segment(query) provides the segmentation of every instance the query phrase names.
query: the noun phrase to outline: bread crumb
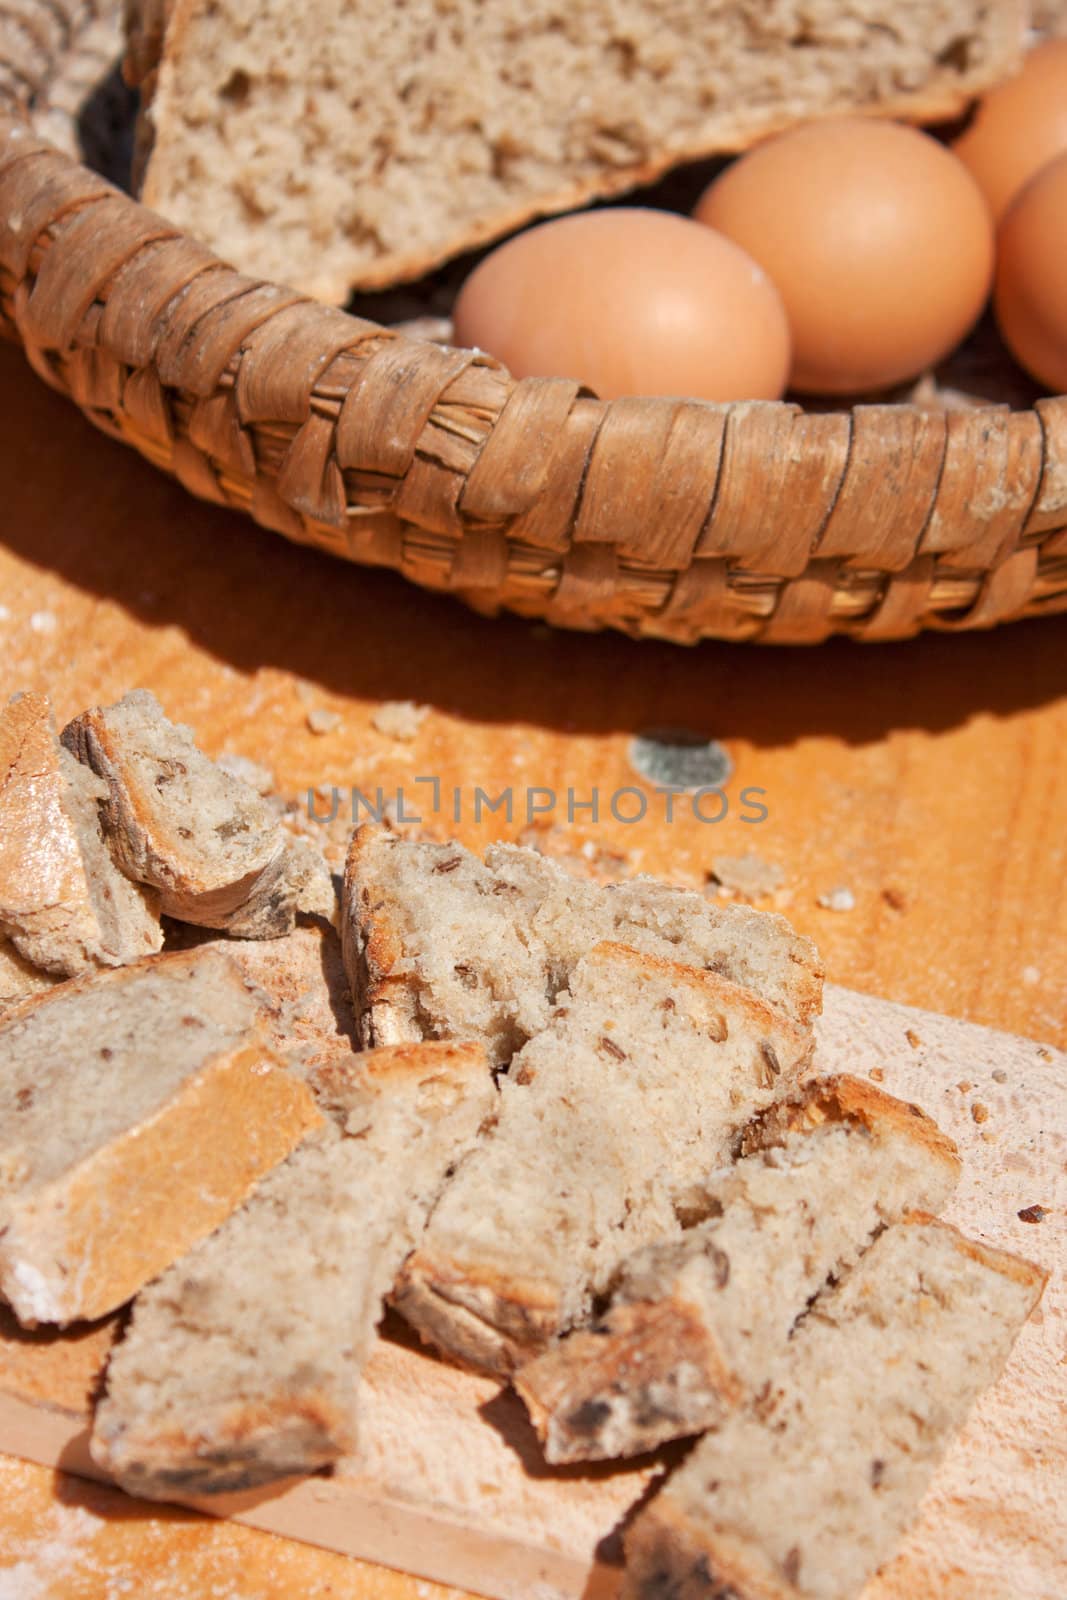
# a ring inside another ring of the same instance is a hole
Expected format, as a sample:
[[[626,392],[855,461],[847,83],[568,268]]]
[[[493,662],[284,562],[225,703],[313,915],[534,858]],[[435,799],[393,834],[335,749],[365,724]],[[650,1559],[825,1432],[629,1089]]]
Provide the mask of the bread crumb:
[[[903,889],[895,885],[888,885],[883,887],[881,894],[883,901],[892,909],[902,913],[907,907],[907,899]]]
[[[49,610],[42,609],[33,612],[29,618],[29,625],[32,631],[42,635],[51,634],[56,631],[58,624],[55,614]]]
[[[884,1070],[878,1067],[874,1067],[869,1070],[868,1076],[875,1082],[880,1083],[884,1082]]]
[[[371,722],[376,731],[401,742],[410,742],[415,739],[429,708],[408,700],[383,702],[372,715]]]
[[[1041,970],[1034,966],[1028,965],[1022,969],[1021,976],[1021,980],[1024,985],[1031,987],[1038,985],[1041,981],[1042,975]]]
[[[988,1107],[983,1103],[979,1101],[974,1101],[971,1107],[971,1114],[973,1121],[977,1124],[983,1124],[988,1120],[989,1114]]]
[[[846,886],[838,886],[827,893],[820,894],[817,899],[817,903],[820,907],[836,912],[848,912],[854,909],[856,904],[854,893]]]
[[[1047,1209],[1038,1203],[1020,1210],[1017,1214],[1020,1221],[1032,1224],[1040,1224],[1048,1214]]]
[[[742,899],[749,901],[775,894],[782,887],[785,875],[782,868],[751,851],[739,856],[719,855],[712,858],[708,879]]]
[[[993,1081],[999,1084],[1005,1084],[1008,1080],[1008,1073],[1002,1068],[995,1068],[991,1074]]]
[[[957,1089],[962,1093],[966,1093],[970,1091],[973,1086],[970,1080],[960,1080],[957,1084]]]
[[[341,722],[340,714],[324,707],[315,706],[309,709],[306,715],[306,722],[309,729],[314,735],[325,735],[335,730]]]
[[[905,1031],[905,1038],[912,1049],[919,1049],[922,1044],[921,1037],[912,1029],[910,1028]]]

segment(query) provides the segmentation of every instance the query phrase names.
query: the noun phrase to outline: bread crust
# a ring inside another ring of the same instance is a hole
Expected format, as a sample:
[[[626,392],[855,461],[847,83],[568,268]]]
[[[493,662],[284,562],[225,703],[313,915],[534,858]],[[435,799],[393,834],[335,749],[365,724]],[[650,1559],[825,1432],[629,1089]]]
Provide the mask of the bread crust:
[[[868,1081],[846,1074],[808,1080],[797,1093],[790,1093],[753,1119],[743,1136],[739,1153],[743,1155],[782,1144],[787,1134],[809,1129],[822,1121],[856,1120],[872,1132],[895,1129],[925,1148],[931,1158],[958,1176],[962,1166],[956,1143],[917,1105],[886,1093]]]
[[[376,896],[375,852],[396,843],[396,836],[371,824],[363,824],[354,831],[346,857],[340,924],[343,962],[351,986],[360,1042],[364,1049],[419,1042],[422,1038],[412,986],[407,976],[394,971],[403,954],[401,935],[384,899]]]
[[[421,1340],[447,1353],[449,1357],[476,1370],[508,1377],[528,1360],[542,1351],[558,1329],[561,1310],[556,1286],[538,1279],[495,1270],[485,1261],[474,1267],[452,1261],[435,1250],[432,1254],[416,1249],[403,1265],[392,1295],[392,1303],[419,1333]]]

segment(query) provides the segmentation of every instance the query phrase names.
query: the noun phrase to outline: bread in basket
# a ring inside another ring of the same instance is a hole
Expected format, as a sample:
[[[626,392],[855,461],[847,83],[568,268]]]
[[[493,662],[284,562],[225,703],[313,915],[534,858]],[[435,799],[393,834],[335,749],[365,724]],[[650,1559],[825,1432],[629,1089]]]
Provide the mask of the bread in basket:
[[[693,642],[705,637],[787,643],[815,642],[837,632],[868,640],[904,638],[925,627],[972,628],[1067,608],[1067,398],[1039,400],[1032,409],[946,410],[874,403],[839,412],[806,412],[791,403],[712,404],[656,398],[602,402],[568,379],[514,380],[487,355],[421,342],[233,271],[164,218],[140,206],[39,133],[62,125],[58,111],[119,47],[112,0],[0,0],[0,331],[20,341],[33,368],[105,431],[126,441],[196,494],[248,513],[263,526],[357,562],[390,567],[423,586],[453,593],[483,612],[503,608],[560,625]]]

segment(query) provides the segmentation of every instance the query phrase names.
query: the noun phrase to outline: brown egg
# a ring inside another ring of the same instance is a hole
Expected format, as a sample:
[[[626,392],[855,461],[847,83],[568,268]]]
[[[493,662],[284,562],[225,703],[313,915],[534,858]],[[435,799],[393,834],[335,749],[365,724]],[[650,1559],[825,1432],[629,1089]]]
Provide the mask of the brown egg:
[[[997,238],[997,267],[994,307],[1001,334],[1021,365],[1050,390],[1067,393],[1067,272],[1063,269],[1067,254],[1067,152],[1043,168],[1018,195],[1002,221]]]
[[[778,398],[784,390],[790,359],[788,327],[780,296],[763,271],[735,245],[684,217],[637,208],[614,208],[559,218],[522,233],[491,253],[466,280],[453,311],[456,343],[480,348],[499,358],[515,376],[576,377],[604,397],[667,395],[717,401]]]
[[[948,353],[976,321],[989,291],[993,265],[993,231],[985,201],[970,174],[948,150],[924,133],[891,123],[844,117],[808,124],[758,146],[727,169],[704,194],[693,215],[736,241],[766,269],[784,299],[795,349],[791,386],[808,392],[831,394],[878,390],[910,378]]]
[[[1012,199],[1040,168],[1067,148],[1067,39],[1045,42],[1028,55],[1020,72],[990,92],[983,100],[969,127],[952,148],[969,169],[985,194],[996,223],[1000,220]]]

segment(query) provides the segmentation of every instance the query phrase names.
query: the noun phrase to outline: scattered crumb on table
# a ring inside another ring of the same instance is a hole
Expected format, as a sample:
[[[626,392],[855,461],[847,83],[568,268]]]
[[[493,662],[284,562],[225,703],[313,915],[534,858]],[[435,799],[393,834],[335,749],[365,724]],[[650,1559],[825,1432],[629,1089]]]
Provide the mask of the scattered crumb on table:
[[[341,719],[340,714],[327,708],[319,706],[313,706],[306,712],[306,722],[309,729],[315,735],[326,735],[333,731],[340,725]]]
[[[750,901],[775,894],[783,886],[785,875],[783,869],[775,863],[767,861],[752,851],[739,856],[719,855],[712,858],[709,873],[709,880],[739,898]]]
[[[820,894],[817,898],[817,903],[821,908],[836,912],[851,912],[855,907],[855,897],[851,889],[846,886],[838,886],[827,892]]]
[[[409,700],[397,701],[386,701],[376,708],[371,717],[372,726],[380,733],[401,742],[412,742],[416,737],[420,727],[428,713],[428,708]]]

